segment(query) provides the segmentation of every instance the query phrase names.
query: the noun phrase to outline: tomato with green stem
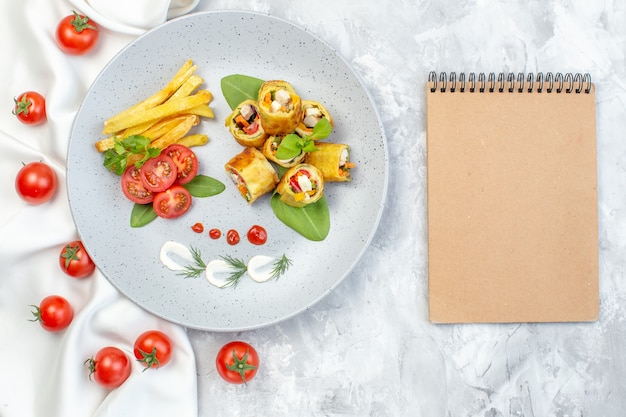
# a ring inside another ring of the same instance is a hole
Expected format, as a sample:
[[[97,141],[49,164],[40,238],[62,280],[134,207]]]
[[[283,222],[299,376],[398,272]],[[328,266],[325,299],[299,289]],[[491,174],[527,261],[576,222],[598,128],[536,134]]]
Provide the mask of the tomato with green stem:
[[[73,14],[65,17],[61,20],[57,26],[55,37],[58,45],[63,52],[72,55],[81,55],[90,52],[97,44],[99,37],[99,29],[97,24],[88,17],[73,11]]]
[[[238,384],[246,383],[252,379],[256,375],[260,363],[259,356],[254,347],[247,343],[242,341],[233,341],[224,345],[219,351],[216,357],[216,368],[220,376],[229,383]]]
[[[35,205],[43,204],[51,199],[56,192],[58,186],[58,182],[56,174],[50,166],[42,162],[37,161],[26,164],[21,168],[16,177],[15,186],[17,194],[25,201],[30,204]]]
[[[35,309],[32,313],[35,318],[30,321],[38,321],[45,330],[52,332],[57,332],[63,330],[69,326],[73,319],[73,309],[68,300],[61,296],[57,295],[50,295],[41,300],[39,306],[32,305]]]
[[[171,360],[173,351],[171,339],[163,332],[156,330],[148,330],[138,336],[134,344],[133,352],[138,361],[148,368],[158,368],[165,365]]]
[[[12,113],[17,117],[20,122],[29,125],[37,125],[42,123],[47,120],[46,109],[46,102],[44,97],[40,93],[33,91],[28,91],[21,94],[16,98],[14,100],[15,105]]]
[[[76,240],[68,243],[63,248],[59,256],[59,263],[62,270],[68,275],[74,278],[84,278],[92,274],[95,269],[95,265],[84,246],[80,240]]]
[[[99,350],[94,357],[87,359],[84,363],[90,371],[89,378],[94,380],[103,387],[109,389],[113,389],[122,385],[130,375],[131,371],[131,363],[129,357],[119,348],[112,346],[108,346]]]

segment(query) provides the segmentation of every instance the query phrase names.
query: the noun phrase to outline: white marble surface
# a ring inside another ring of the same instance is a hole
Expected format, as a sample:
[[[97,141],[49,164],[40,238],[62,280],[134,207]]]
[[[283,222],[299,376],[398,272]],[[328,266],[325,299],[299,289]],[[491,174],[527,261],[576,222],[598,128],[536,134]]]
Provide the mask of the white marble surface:
[[[333,47],[353,66],[376,101],[387,137],[390,160],[390,182],[384,217],[370,248],[355,269],[334,292],[306,312],[274,326],[241,333],[217,333],[187,330],[197,366],[198,412],[200,416],[305,416],[550,417],[621,416],[626,405],[626,291],[624,250],[626,245],[626,136],[626,5],[619,0],[589,1],[451,1],[387,0],[354,2],[330,0],[201,0],[197,10],[252,10],[284,18],[312,32]],[[430,71],[590,72],[597,87],[600,282],[601,312],[598,322],[581,324],[434,325],[428,322],[426,221],[425,120],[424,85]],[[221,345],[236,338],[255,345],[263,363],[256,377],[246,386],[229,385],[221,380],[214,367],[215,354]],[[107,42],[109,55],[134,36],[121,36]],[[102,51],[98,61],[80,60],[80,65],[94,73],[107,55]],[[64,149],[45,148],[61,166]],[[14,173],[0,167],[1,175],[13,178]],[[83,90],[71,97],[78,104]],[[68,231],[59,231],[63,239],[71,237]],[[61,13],[62,5],[56,4],[54,12]],[[68,66],[68,74],[81,78]]]
[[[618,1],[387,1],[367,2],[234,1],[201,1],[202,10],[250,9],[285,18],[311,31],[337,49],[357,71],[375,99],[387,134],[391,164],[389,193],[381,226],[363,260],[335,292],[305,313],[279,325],[241,334],[217,334],[189,331],[198,366],[199,408],[202,416],[257,415],[288,416],[509,416],[546,417],[621,416],[626,405],[626,347],[624,253],[626,242],[626,174],[624,169],[626,110],[626,6]],[[596,323],[578,324],[432,325],[428,320],[425,201],[425,115],[423,86],[430,71],[591,72],[597,91],[601,315]],[[228,386],[219,380],[213,366],[212,352],[231,338],[244,338],[259,348],[264,363],[256,379],[246,387]]]

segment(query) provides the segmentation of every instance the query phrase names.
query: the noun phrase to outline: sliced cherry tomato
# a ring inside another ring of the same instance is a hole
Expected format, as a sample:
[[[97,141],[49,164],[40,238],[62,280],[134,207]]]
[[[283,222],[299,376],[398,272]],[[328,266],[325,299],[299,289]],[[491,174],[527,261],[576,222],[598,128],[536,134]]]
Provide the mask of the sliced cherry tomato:
[[[176,165],[177,171],[177,182],[180,184],[184,184],[189,182],[196,176],[198,169],[198,161],[194,152],[189,148],[180,144],[171,144],[162,151],[162,153],[170,157]]]
[[[267,234],[266,230],[262,226],[254,225],[249,230],[247,233],[247,237],[250,243],[257,245],[263,245],[267,240]]]
[[[243,128],[244,132],[249,135],[255,134],[258,130],[260,126],[258,121],[255,120],[254,122]]]
[[[180,185],[174,185],[165,191],[157,193],[154,198],[153,204],[153,208],[157,216],[165,218],[175,218],[179,217],[188,211],[191,206],[192,201],[192,197],[189,191]]]
[[[118,347],[108,346],[101,349],[96,353],[95,357],[87,359],[84,363],[90,370],[89,379],[93,378],[100,385],[105,388],[110,389],[116,388],[123,384],[130,375],[131,371],[131,363],[129,357]]]
[[[32,313],[35,318],[30,321],[39,321],[41,326],[46,330],[52,332],[57,332],[67,328],[73,319],[73,309],[69,302],[63,297],[56,295],[51,295],[46,297],[41,301],[39,306],[31,306],[36,309]]]
[[[154,193],[165,191],[177,180],[177,169],[173,160],[168,156],[162,152],[158,156],[148,159],[141,167],[139,171],[139,176],[144,187],[148,190]]]
[[[226,237],[227,243],[231,245],[235,245],[239,243],[240,242],[240,238],[239,234],[236,230],[232,229],[227,231]]]
[[[172,343],[169,337],[163,332],[156,330],[148,330],[140,335],[136,340],[134,344],[134,354],[138,361],[142,363],[148,368],[157,368],[166,364],[170,361],[173,352],[172,347]]]
[[[81,241],[77,240],[66,244],[61,251],[59,258],[59,263],[62,270],[71,277],[78,278],[83,278],[92,274],[95,269],[95,265],[89,255],[86,251]]]
[[[99,36],[99,29],[97,24],[86,16],[77,14],[74,10],[73,14],[65,17],[61,20],[57,26],[56,33],[56,40],[58,45],[63,52],[72,55],[82,55],[92,50],[97,43]]]
[[[30,204],[37,205],[42,204],[48,201],[53,197],[57,190],[58,182],[56,174],[52,168],[43,162],[31,162],[22,167],[16,176],[15,187],[18,194],[22,199]]]
[[[225,381],[235,384],[239,384],[246,383],[252,379],[257,373],[260,361],[257,351],[248,343],[241,341],[233,341],[224,345],[219,351],[216,357],[216,367],[219,374]]]
[[[154,196],[152,192],[145,188],[140,178],[139,170],[133,165],[132,165],[126,169],[121,179],[121,185],[124,195],[130,200],[139,204],[147,204],[153,202]]]
[[[23,93],[16,98],[14,98],[15,105],[13,113],[22,123],[29,125],[36,125],[42,123],[47,120],[45,98],[39,93],[32,91],[28,91]]]

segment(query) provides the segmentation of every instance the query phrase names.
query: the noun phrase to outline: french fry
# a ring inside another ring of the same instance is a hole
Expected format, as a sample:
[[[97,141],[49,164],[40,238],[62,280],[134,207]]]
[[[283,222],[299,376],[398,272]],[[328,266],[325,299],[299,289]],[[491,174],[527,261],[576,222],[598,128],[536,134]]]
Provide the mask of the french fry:
[[[174,143],[187,134],[193,126],[194,126],[198,123],[199,119],[198,117],[193,115],[182,118],[177,124],[164,134],[151,142],[150,146],[153,147],[162,149],[173,143]]]
[[[208,136],[204,134],[193,134],[182,137],[175,143],[181,144],[188,147],[199,146],[205,145],[208,141]]]
[[[124,117],[106,120],[103,134],[114,134],[130,127],[138,125],[177,114],[183,113],[188,110],[202,104],[207,104],[212,98],[212,94],[206,90],[200,90],[194,94],[186,97],[174,99],[157,106],[145,110],[140,112],[130,113]]]
[[[159,90],[157,93],[121,112],[105,121],[105,126],[110,122],[114,122],[119,119],[127,118],[131,115],[162,104],[176,92],[191,76],[197,68],[193,63],[191,59],[185,62],[185,63],[163,89]]]
[[[202,104],[200,105],[188,110],[188,113],[202,117],[211,118],[215,118],[214,113],[212,108],[207,104]]]
[[[168,100],[184,97],[189,95],[193,93],[198,87],[204,83],[204,79],[194,74],[189,77],[172,95]]]

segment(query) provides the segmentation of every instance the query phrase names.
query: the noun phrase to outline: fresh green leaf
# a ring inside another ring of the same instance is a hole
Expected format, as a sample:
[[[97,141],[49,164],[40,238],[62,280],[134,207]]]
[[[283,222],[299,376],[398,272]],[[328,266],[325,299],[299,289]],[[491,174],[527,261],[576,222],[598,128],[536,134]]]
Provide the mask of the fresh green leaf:
[[[224,191],[225,185],[220,181],[208,176],[204,175],[198,174],[192,180],[182,186],[189,191],[192,196],[201,198],[206,197],[214,196]]]
[[[131,227],[135,228],[142,227],[154,220],[157,216],[153,208],[152,204],[135,204],[131,212],[130,223]]]
[[[226,279],[227,283],[225,284],[223,288],[230,287],[236,287],[240,280],[245,274],[247,270],[247,266],[245,262],[241,259],[235,258],[229,255],[220,256],[228,265],[232,270],[229,274],[228,278]]]
[[[239,104],[248,99],[257,100],[258,96],[258,92],[264,80],[249,76],[238,74],[232,74],[221,79],[221,88],[223,96],[232,110],[234,110]]]
[[[191,246],[190,250],[192,257],[194,261],[194,264],[185,266],[183,270],[178,274],[188,278],[196,278],[205,272],[207,267],[205,263],[202,258],[201,252],[197,249]]]
[[[281,258],[276,260],[273,266],[270,279],[277,279],[285,273],[292,264],[292,261],[284,253]]]
[[[327,118],[322,118],[317,122],[313,128],[312,134],[307,139],[314,140],[321,140],[327,138],[332,132],[332,126]]]
[[[274,194],[271,199],[271,206],[274,213],[279,220],[306,238],[313,241],[323,241],[327,236],[330,229],[330,216],[327,202],[324,196],[316,202],[300,208],[290,206],[281,201],[279,194]]]
[[[288,160],[296,157],[301,154],[304,146],[304,140],[296,134],[289,134],[284,136],[280,143],[276,153],[276,158],[283,160]]]
[[[121,140],[115,139],[113,148],[106,150],[104,154],[104,160],[103,165],[109,170],[114,172],[118,175],[122,175],[127,167],[127,163],[129,155],[137,154],[142,155],[142,159],[134,164],[139,169],[143,163],[152,157],[158,156],[161,151],[159,148],[150,148],[150,139],[139,135],[132,135]]]

